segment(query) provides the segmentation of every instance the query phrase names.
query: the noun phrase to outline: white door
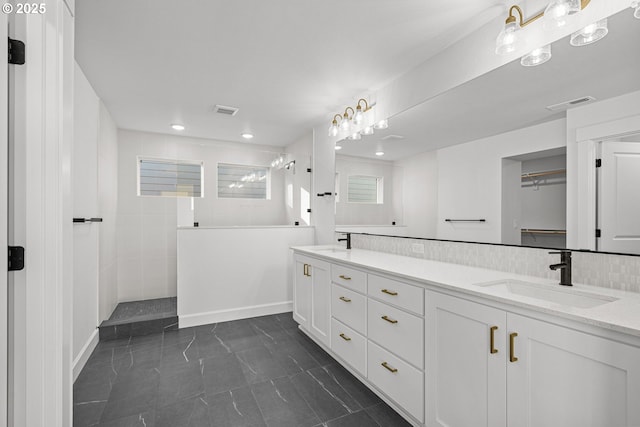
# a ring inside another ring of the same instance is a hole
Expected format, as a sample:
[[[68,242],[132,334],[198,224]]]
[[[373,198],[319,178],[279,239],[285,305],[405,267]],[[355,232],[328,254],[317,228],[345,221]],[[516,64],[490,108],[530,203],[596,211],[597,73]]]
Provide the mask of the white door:
[[[598,242],[598,251],[640,254],[640,180],[640,142],[602,142],[602,165],[600,169],[599,193],[598,197],[599,209],[599,227],[601,231],[601,237]]]
[[[7,357],[8,353],[8,337],[9,333],[7,320],[8,316],[8,278],[7,274],[8,266],[7,258],[8,236],[8,120],[8,64],[5,60],[0,68],[0,172],[0,209],[0,257],[2,261],[2,272],[0,276],[0,425],[8,425],[7,405],[8,371]],[[8,34],[7,17],[4,13],[0,18],[0,32],[5,38]],[[0,43],[0,56],[7,58],[7,43]]]
[[[506,374],[505,366],[507,354],[506,341],[506,312],[462,299],[431,292],[427,292],[426,299],[426,348],[426,403],[427,425],[434,427],[506,427],[506,396],[505,392]]]
[[[508,407],[507,419],[509,427],[627,427],[640,425],[640,349],[570,329],[512,314],[507,314],[509,333],[517,333],[514,342],[514,356],[517,360],[507,362],[507,385]]]

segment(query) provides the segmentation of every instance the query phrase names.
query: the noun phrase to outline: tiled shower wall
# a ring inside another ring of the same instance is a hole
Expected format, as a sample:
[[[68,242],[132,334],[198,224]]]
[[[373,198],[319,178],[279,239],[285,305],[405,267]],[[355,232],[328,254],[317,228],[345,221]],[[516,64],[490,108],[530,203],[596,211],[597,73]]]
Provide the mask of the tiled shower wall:
[[[560,271],[550,271],[549,265],[560,261],[559,255],[549,254],[549,250],[543,249],[493,245],[441,241],[353,234],[351,247],[412,257],[452,263],[550,279],[559,279]],[[611,255],[595,253],[573,252],[573,281],[577,283],[635,292],[640,292],[640,256]],[[411,247],[415,244],[424,245],[424,254],[414,252]]]

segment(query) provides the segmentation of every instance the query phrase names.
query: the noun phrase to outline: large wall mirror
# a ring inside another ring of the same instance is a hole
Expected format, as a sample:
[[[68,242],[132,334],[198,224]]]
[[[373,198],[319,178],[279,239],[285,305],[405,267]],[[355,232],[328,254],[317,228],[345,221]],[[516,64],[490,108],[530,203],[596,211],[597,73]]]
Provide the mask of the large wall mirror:
[[[515,61],[390,118],[389,128],[358,140],[343,140],[337,143],[336,162],[339,199],[336,206],[336,230],[373,233],[452,240],[559,248],[570,246],[567,234],[568,199],[575,196],[573,187],[568,183],[569,171],[584,167],[576,163],[575,151],[567,141],[575,143],[576,123],[584,126],[626,116],[624,102],[640,102],[640,23],[629,9],[609,18],[609,34],[597,43],[580,47],[571,47],[568,37],[553,44],[551,60],[539,66],[525,67]],[[597,213],[592,230],[601,230],[596,249],[612,252],[640,253],[640,127],[637,133],[595,142],[603,162],[614,166],[597,171]],[[364,214],[361,205],[344,201],[350,175],[384,177],[386,207],[377,206],[379,215]]]

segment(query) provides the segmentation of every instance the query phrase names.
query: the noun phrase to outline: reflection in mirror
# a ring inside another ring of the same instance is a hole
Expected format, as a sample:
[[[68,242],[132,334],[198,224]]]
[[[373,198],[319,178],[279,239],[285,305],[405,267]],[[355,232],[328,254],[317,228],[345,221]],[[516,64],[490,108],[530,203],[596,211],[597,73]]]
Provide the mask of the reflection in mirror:
[[[402,194],[401,208],[394,219],[404,226],[405,234],[387,230],[376,234],[403,235],[437,239],[579,249],[574,242],[584,241],[568,223],[568,203],[577,204],[578,178],[589,165],[579,163],[576,129],[639,114],[640,96],[640,50],[637,45],[640,35],[640,23],[628,9],[609,18],[609,35],[596,43],[581,47],[571,46],[567,37],[553,44],[553,58],[537,67],[523,67],[517,60],[392,117],[389,121],[389,128],[357,141],[341,141],[339,154],[364,159],[376,159],[375,151],[385,152],[383,157],[392,167],[402,169],[401,178],[395,181],[397,192]],[[630,247],[629,241],[640,237],[640,201],[630,193],[640,186],[640,179],[630,172],[640,167],[626,158],[609,182],[625,182],[623,187],[608,184],[604,167],[601,174],[599,201],[621,209],[609,214],[603,206],[598,207],[598,224],[594,221],[588,237],[593,240],[598,227],[609,242],[602,237],[598,239],[598,250],[640,253],[640,249]],[[357,221],[337,209],[337,224]],[[585,222],[586,212],[572,213],[573,221]],[[602,156],[616,156],[612,152],[602,149]],[[359,222],[380,221],[362,216]],[[619,245],[611,247],[610,242],[618,240]],[[341,161],[336,160],[338,175]],[[614,147],[605,141],[602,146]]]

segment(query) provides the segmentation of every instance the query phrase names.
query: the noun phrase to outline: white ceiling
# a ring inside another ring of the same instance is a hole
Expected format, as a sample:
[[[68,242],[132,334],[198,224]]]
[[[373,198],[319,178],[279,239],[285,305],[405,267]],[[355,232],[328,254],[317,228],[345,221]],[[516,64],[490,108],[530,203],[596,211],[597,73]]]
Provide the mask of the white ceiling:
[[[523,68],[517,60],[406,111],[389,120],[390,127],[360,141],[343,141],[340,154],[363,157],[376,158],[375,151],[380,150],[386,152],[382,159],[389,160],[401,159],[415,154],[498,134],[566,116],[564,112],[558,114],[547,110],[547,106],[587,96],[602,100],[640,89],[640,21],[633,18],[632,9],[627,9],[609,19],[609,34],[602,40],[592,45],[581,47],[571,47],[567,39],[556,42],[552,47],[553,58],[545,64],[535,67]],[[385,142],[380,139],[390,134],[404,136],[404,139]]]
[[[175,134],[168,126],[172,123],[184,123],[184,135],[241,142],[240,132],[250,131],[256,134],[253,144],[287,145],[316,125],[329,120],[335,112],[352,103],[355,97],[378,88],[504,12],[507,0],[178,0],[83,0],[76,3],[76,59],[120,128]],[[240,107],[240,112],[234,117],[214,115],[211,108],[216,104]]]

